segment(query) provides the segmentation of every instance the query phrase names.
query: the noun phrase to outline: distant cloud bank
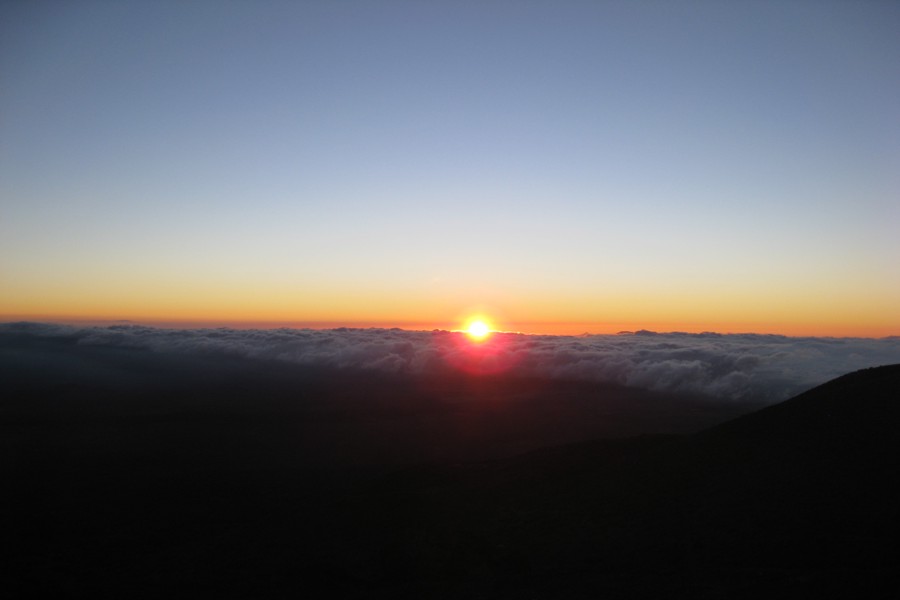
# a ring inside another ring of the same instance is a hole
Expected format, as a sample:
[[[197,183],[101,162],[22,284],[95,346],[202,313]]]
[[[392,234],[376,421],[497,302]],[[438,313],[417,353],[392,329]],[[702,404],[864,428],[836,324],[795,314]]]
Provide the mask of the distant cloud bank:
[[[857,369],[900,362],[900,337],[876,339],[854,338],[797,338],[772,335],[704,333],[700,334],[639,332],[627,335],[552,336],[496,333],[483,343],[473,343],[464,334],[444,331],[408,331],[396,329],[344,329],[319,330],[297,329],[255,330],[213,329],[162,329],[140,326],[80,327],[38,323],[0,323],[0,335],[64,338],[76,344],[146,349],[158,352],[235,356],[316,366],[377,370],[412,376],[452,369],[484,374],[499,373],[550,378],[609,382],[658,391],[701,393],[727,400],[779,401],[835,377]]]

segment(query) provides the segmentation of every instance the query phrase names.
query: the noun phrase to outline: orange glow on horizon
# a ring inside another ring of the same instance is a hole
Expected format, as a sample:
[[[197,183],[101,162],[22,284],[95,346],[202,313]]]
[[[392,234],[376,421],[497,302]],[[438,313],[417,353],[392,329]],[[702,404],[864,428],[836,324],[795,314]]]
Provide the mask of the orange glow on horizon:
[[[842,323],[763,321],[685,321],[653,320],[535,321],[517,320],[505,322],[499,329],[483,317],[478,317],[488,326],[489,332],[483,339],[491,338],[491,333],[502,331],[534,335],[553,335],[614,334],[625,331],[650,330],[662,333],[669,332],[700,333],[704,332],[772,334],[790,336],[879,338],[900,335],[900,325],[887,323],[880,325],[868,322]],[[359,328],[397,328],[414,331],[442,330],[464,332],[468,339],[474,339],[467,330],[475,318],[465,321],[465,328],[459,329],[459,321],[418,319],[414,320],[364,319],[307,319],[267,317],[259,318],[233,317],[213,315],[196,317],[191,316],[137,315],[126,313],[103,315],[88,314],[32,313],[0,313],[0,322],[31,321],[70,324],[78,326],[130,324],[164,328],[206,328],[265,329],[288,328],[329,329],[342,327]]]
[[[100,270],[80,279],[63,271],[53,277],[24,278],[15,285],[0,285],[0,321],[26,320],[110,325],[124,322],[170,328],[228,327],[244,329],[293,328],[329,329],[338,327],[462,331],[474,320],[483,320],[493,332],[559,335],[608,334],[645,329],[660,332],[766,333],[793,336],[845,337],[881,337],[900,335],[900,289],[875,293],[877,283],[862,279],[839,287],[819,282],[784,283],[777,290],[751,279],[730,287],[699,283],[689,287],[677,282],[608,281],[604,286],[579,289],[561,286],[482,282],[477,285],[463,281],[446,282],[435,288],[403,283],[388,285],[340,280],[319,286],[283,279],[272,281],[260,273],[240,282],[215,274],[172,273],[113,277]]]

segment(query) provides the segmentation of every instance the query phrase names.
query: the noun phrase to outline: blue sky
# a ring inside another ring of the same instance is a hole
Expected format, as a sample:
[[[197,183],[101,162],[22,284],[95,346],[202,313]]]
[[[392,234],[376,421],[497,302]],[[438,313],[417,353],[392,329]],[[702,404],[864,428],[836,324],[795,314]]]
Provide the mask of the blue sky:
[[[825,299],[816,322],[871,327],[900,327],[899,240],[900,208],[900,7],[897,3],[763,2],[197,2],[8,3],[0,12],[0,286],[12,290],[0,313],[110,316],[185,316],[250,317],[347,319],[433,319],[468,306],[491,305],[515,320],[648,321],[697,322],[703,315],[686,307],[705,297],[711,306],[734,305],[714,318],[773,326],[795,314],[760,310],[765,303],[801,307]]]

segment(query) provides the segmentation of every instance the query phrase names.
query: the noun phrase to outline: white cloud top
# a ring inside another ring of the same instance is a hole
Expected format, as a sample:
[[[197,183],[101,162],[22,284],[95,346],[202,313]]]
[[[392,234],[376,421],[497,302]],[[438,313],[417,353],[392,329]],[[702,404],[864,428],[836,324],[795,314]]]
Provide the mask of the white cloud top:
[[[408,331],[396,329],[346,329],[319,330],[299,329],[252,330],[222,329],[163,329],[140,326],[80,327],[34,323],[0,323],[0,333],[47,337],[64,337],[79,344],[140,348],[160,352],[213,355],[217,354],[343,369],[369,369],[414,376],[454,369],[486,374],[499,372],[532,377],[611,382],[644,389],[705,394],[726,400],[779,401],[835,377],[857,369],[900,362],[900,337],[878,338],[803,338],[749,334],[702,334],[638,332],[632,335],[546,336],[497,333],[484,342],[474,343],[465,334],[442,331]]]

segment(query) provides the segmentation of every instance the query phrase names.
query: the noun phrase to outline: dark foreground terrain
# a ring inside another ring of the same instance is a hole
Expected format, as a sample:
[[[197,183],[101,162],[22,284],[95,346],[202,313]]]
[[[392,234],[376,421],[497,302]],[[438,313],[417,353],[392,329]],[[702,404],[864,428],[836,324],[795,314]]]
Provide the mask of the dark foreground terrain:
[[[781,404],[733,419],[751,408],[591,384],[445,375],[416,380],[362,373],[314,371],[241,359],[183,357],[99,347],[70,347],[57,339],[6,339],[0,357],[2,461],[3,592],[5,596],[110,597],[263,597],[570,598],[689,597],[694,598],[895,597],[899,494],[894,489],[900,460],[900,365],[854,372]]]

